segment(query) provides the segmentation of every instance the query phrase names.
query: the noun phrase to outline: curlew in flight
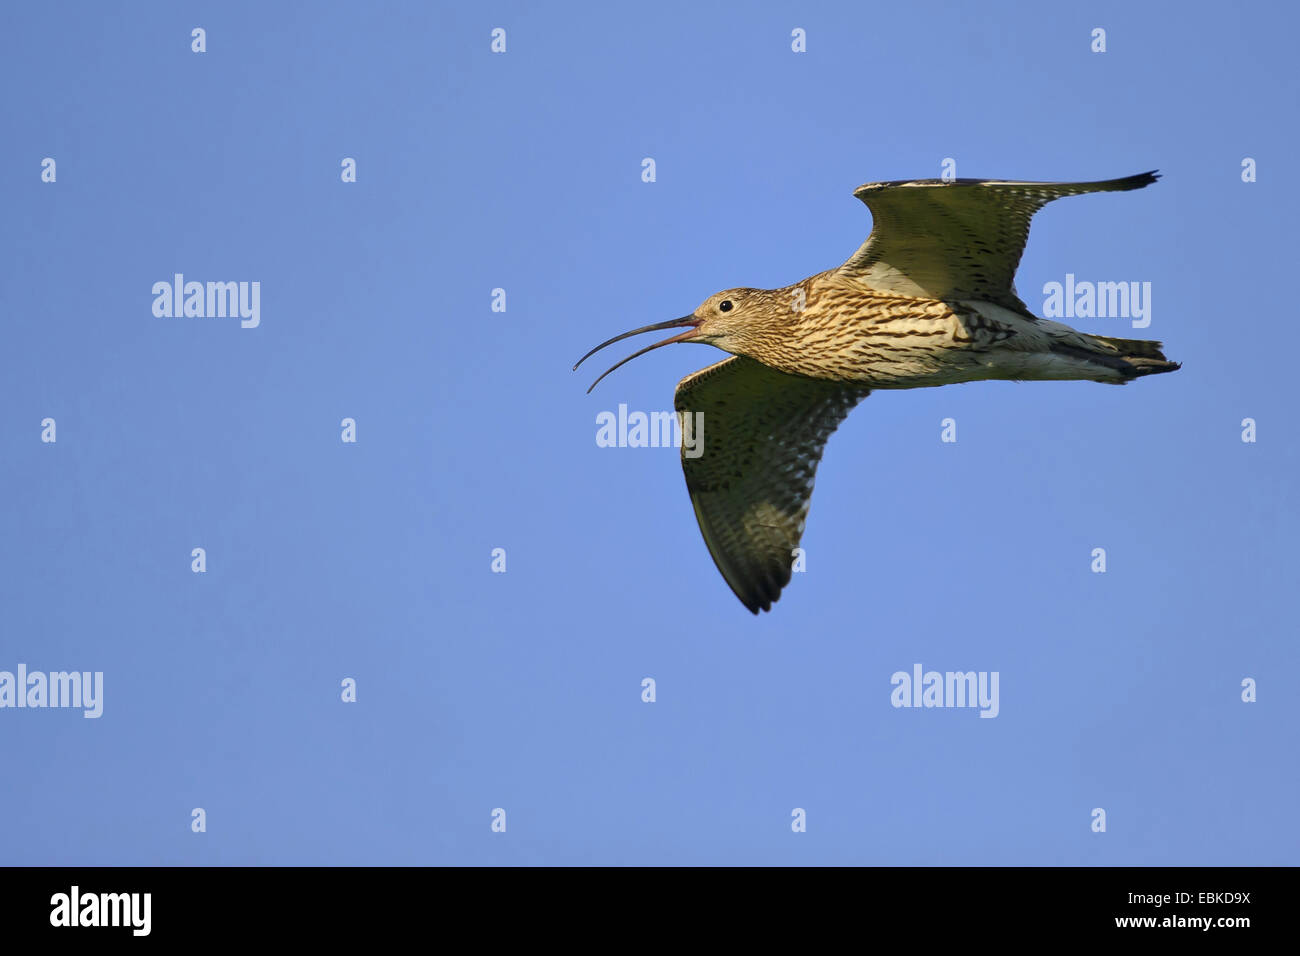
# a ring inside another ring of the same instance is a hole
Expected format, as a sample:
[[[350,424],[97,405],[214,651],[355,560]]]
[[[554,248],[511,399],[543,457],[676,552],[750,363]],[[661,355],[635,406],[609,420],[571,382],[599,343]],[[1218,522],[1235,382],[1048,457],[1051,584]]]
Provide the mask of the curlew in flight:
[[[749,611],[769,610],[792,575],[792,562],[804,528],[817,467],[827,439],[852,408],[874,389],[903,389],[991,379],[1030,380],[1088,380],[1116,384],[1181,367],[1163,356],[1160,342],[1096,336],[1033,315],[1012,286],[1034,213],[1061,196],[1143,188],[1158,179],[1154,171],[1125,178],[1091,183],[1046,183],[960,179],[869,183],[854,192],[871,210],[874,228],[863,245],[845,264],[781,289],[732,288],[710,296],[691,315],[637,329],[609,339],[578,360],[631,335],[674,327],[686,330],[624,358],[595,381],[646,351],[677,342],[704,343],[732,353],[731,357],[688,376],[677,385],[674,404],[679,416],[703,412],[707,438],[700,457],[682,456],[686,482],[704,540],[728,585]]]

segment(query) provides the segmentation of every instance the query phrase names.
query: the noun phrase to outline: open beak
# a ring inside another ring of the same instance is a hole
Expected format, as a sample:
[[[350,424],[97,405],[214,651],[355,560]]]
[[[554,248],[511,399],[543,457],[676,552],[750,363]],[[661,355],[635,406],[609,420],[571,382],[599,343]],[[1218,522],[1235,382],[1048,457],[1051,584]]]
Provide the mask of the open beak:
[[[633,353],[604,372],[587,390],[588,395],[600,381],[621,366],[651,350],[688,339],[696,334],[701,321],[692,314],[676,319],[639,328],[614,337],[602,343],[591,350],[578,361],[573,368],[575,370],[590,356],[609,345],[629,337],[647,332],[675,328],[687,327],[686,331]]]

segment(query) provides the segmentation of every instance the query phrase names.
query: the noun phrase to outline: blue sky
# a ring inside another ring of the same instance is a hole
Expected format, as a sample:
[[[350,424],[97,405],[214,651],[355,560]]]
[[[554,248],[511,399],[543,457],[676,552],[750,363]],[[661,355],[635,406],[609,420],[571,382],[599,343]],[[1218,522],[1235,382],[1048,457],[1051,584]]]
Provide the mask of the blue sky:
[[[136,4],[31,4],[0,13],[3,349],[0,353],[0,670],[103,672],[103,716],[64,709],[0,709],[4,864],[1295,864],[1299,861],[1295,612],[1296,458],[1289,342],[1296,200],[1286,181],[1297,142],[1292,7],[1248,15],[1229,5],[645,4],[619,13],[598,5]],[[947,157],[961,176],[1087,181],[1160,168],[1162,181],[1140,192],[1064,199],[1038,216],[1016,284],[1034,309],[1052,280],[1151,282],[1152,326],[1139,332],[1119,317],[1076,320],[1085,332],[1160,339],[1183,370],[1117,388],[1088,383],[988,383],[872,394],[828,443],[804,541],[809,561],[771,613],[752,618],[725,587],[699,537],[674,449],[597,447],[598,412],[670,409],[675,382],[723,355],[693,345],[655,351],[583,394],[599,369],[569,370],[585,349],[619,331],[685,314],[720,288],[782,286],[847,259],[871,227],[852,190],[865,181],[938,176]],[[890,675],[915,666],[1000,674],[1000,711],[892,708]],[[151,287],[178,272],[195,281],[259,281],[260,320],[155,317]],[[192,28],[206,29],[206,53],[190,52]],[[1089,51],[1094,27],[1106,29],[1106,53]],[[343,158],[356,159],[357,182],[340,182]],[[1242,182],[1243,158],[1257,160],[1258,182]]]

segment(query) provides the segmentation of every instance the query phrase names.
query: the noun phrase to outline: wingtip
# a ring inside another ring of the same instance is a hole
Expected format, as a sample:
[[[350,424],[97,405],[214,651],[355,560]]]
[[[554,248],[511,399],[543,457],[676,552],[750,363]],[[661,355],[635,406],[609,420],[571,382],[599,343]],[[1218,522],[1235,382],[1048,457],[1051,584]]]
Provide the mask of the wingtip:
[[[908,181],[887,181],[866,183],[859,186],[853,191],[854,198],[862,199],[867,194],[892,187],[909,186],[971,184],[982,182],[978,180],[962,179],[945,180],[923,179]],[[1162,177],[1158,169],[1152,169],[1135,175],[1088,185],[1093,185],[1119,191],[1142,188],[1155,182]],[[989,180],[988,182],[995,183],[1003,181]]]
[[[742,594],[736,587],[732,586],[733,592],[745,607],[755,616],[759,616],[760,611],[770,613],[774,604],[779,600],[781,593],[785,586],[784,583],[775,589],[775,594],[764,588],[750,588],[746,594]]]
[[[1162,177],[1158,170],[1153,169],[1116,181],[1117,187],[1121,189],[1133,189],[1142,188],[1155,182]]]

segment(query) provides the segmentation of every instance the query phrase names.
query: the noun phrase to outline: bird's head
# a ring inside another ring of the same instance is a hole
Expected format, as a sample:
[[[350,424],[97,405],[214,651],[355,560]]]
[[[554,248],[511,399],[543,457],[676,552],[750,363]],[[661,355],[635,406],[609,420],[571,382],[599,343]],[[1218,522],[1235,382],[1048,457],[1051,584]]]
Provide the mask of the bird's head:
[[[737,352],[760,309],[762,290],[747,288],[735,288],[716,293],[708,298],[692,313],[681,318],[646,326],[615,336],[592,349],[574,365],[575,370],[591,355],[611,344],[641,333],[684,327],[685,331],[633,353],[603,373],[589,388],[588,393],[605,377],[624,364],[656,348],[679,342],[689,342],[713,345],[728,351]]]

